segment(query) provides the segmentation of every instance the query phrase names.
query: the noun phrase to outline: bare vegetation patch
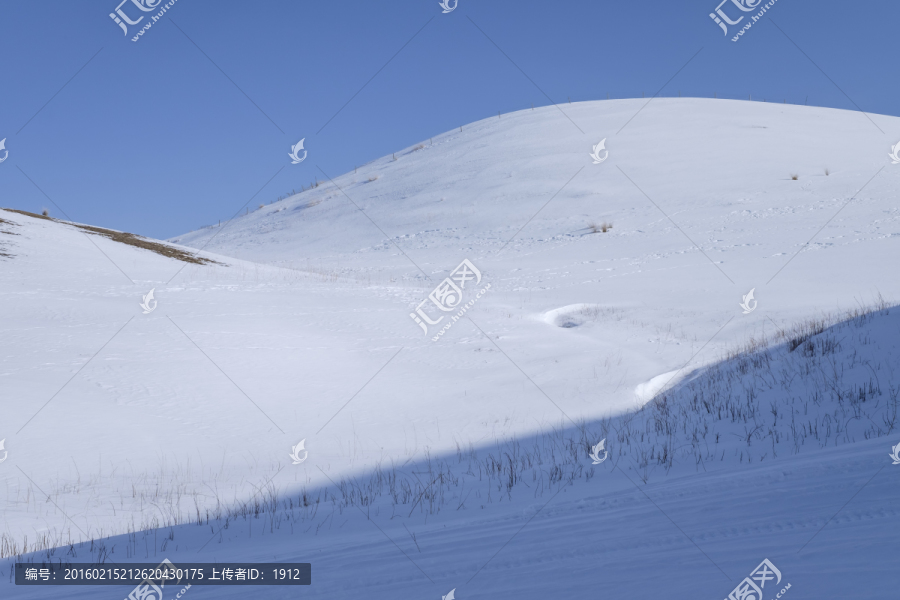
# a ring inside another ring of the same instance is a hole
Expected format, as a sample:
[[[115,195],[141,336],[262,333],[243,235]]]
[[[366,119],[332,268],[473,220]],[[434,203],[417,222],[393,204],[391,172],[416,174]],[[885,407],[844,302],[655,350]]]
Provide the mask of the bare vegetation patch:
[[[0,234],[3,234],[17,236],[21,234],[6,230],[5,227],[9,227],[18,226],[18,224],[11,221],[5,220],[0,217],[0,227],[3,227],[5,229],[0,229]],[[15,256],[5,251],[7,250],[6,244],[0,243],[0,257],[8,258],[12,258]]]
[[[592,233],[596,233],[601,232],[605,233],[613,228],[613,223],[604,222],[599,223],[591,222],[588,226]]]
[[[21,210],[5,208],[8,212],[18,213],[32,218],[48,220],[77,228],[88,233],[101,236],[114,241],[153,252],[169,258],[200,265],[209,264],[223,264],[210,259],[198,256],[166,244],[151,240],[135,234],[58,220],[45,215],[40,215]]]

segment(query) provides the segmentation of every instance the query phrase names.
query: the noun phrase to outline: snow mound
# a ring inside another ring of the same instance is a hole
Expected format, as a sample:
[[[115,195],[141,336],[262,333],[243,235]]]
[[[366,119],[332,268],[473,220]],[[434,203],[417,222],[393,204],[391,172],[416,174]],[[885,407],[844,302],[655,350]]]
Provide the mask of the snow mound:
[[[684,377],[684,371],[680,369],[661,374],[655,377],[646,382],[642,383],[635,387],[634,392],[641,402],[646,402],[652,399],[654,396],[676,384]]]
[[[574,328],[599,319],[605,315],[616,314],[616,309],[595,304],[578,303],[547,311],[541,315],[540,319],[547,323],[560,328]]]

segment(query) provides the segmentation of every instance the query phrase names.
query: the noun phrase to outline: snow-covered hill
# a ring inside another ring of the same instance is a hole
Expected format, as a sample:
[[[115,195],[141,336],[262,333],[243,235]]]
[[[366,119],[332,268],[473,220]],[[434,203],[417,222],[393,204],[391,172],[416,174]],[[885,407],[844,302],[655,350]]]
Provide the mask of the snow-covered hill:
[[[898,483],[889,458],[900,379],[895,312],[880,312],[827,331],[826,313],[900,299],[899,167],[886,158],[891,144],[862,114],[828,109],[720,100],[654,99],[576,103],[535,109],[474,123],[376,161],[220,226],[187,233],[156,249],[123,243],[121,238],[15,212],[0,211],[0,299],[4,342],[2,430],[8,457],[0,466],[3,555],[89,539],[171,525],[174,538],[161,550],[162,537],[110,538],[111,560],[191,560],[230,514],[229,528],[204,549],[203,559],[311,560],[314,596],[435,596],[457,586],[460,599],[504,595],[542,599],[556,590],[619,595],[725,594],[768,555],[807,597],[833,590],[878,599],[899,582],[886,568],[899,522],[890,501]],[[410,316],[420,304],[432,320],[442,314],[426,298],[465,259],[481,273],[476,290],[491,286],[443,336],[431,340],[453,313],[426,333]],[[605,437],[610,459],[594,467],[586,452]],[[262,498],[279,507],[245,520],[247,505]],[[900,137],[900,118],[874,116],[888,136]],[[206,264],[186,263],[177,251],[201,248]],[[595,165],[588,153],[603,138],[610,157]],[[309,459],[292,465],[291,449],[303,439]],[[196,598],[233,593],[215,588],[191,588]],[[819,547],[796,551],[823,524]],[[869,550],[836,557],[843,544],[864,544]],[[157,306],[146,314],[139,303],[152,288]],[[303,488],[321,503],[296,508]],[[52,597],[10,586],[11,597]],[[80,587],[66,597],[96,597],[96,590]],[[88,544],[70,550],[93,559]],[[753,288],[750,313],[739,305]],[[398,480],[378,480],[396,466]],[[288,597],[268,588],[263,597]]]

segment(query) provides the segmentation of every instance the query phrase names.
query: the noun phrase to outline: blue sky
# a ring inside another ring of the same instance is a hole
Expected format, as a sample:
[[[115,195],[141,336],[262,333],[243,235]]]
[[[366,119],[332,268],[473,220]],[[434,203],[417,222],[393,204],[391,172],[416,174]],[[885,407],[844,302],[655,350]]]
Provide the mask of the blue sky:
[[[331,176],[464,124],[497,114],[559,102],[647,96],[682,96],[752,98],[899,115],[900,81],[896,76],[898,5],[890,2],[779,1],[735,44],[709,17],[718,0],[548,2],[460,1],[455,11],[443,15],[437,0],[401,2],[221,1],[180,0],[135,43],[129,39],[150,17],[124,34],[109,16],[120,0],[5,2],[0,5],[0,35],[6,55],[0,63],[0,139],[5,137],[9,158],[0,165],[0,205],[38,212],[46,206],[53,216],[164,238],[232,217],[247,201],[252,208],[322,177],[319,167]],[[304,136],[309,156],[301,165],[291,165],[286,153]],[[142,14],[129,0],[121,8],[133,19]],[[729,1],[723,9],[734,18],[741,14]]]

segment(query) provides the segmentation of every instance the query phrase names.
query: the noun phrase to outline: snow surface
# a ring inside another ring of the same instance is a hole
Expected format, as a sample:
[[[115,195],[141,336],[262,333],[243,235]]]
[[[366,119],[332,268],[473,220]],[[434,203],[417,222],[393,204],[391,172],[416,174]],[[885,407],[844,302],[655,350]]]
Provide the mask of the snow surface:
[[[814,416],[850,411],[855,423],[822,443],[759,439],[739,440],[747,423],[709,423],[728,443],[703,449],[688,436],[671,447],[671,464],[657,454],[676,433],[659,434],[650,411],[633,412],[660,391],[680,407],[722,372],[702,370],[752,339],[770,338],[821,315],[900,297],[900,167],[889,164],[887,138],[857,112],[721,100],[654,99],[577,103],[564,107],[575,126],[553,106],[474,123],[377,161],[226,224],[181,235],[170,242],[199,249],[222,265],[193,266],[47,221],[0,210],[2,266],[3,400],[0,434],[10,455],[1,465],[3,543],[60,546],[56,558],[97,559],[97,548],[66,544],[138,531],[135,537],[102,539],[112,561],[265,560],[313,562],[313,585],[298,592],[313,597],[438,597],[457,587],[457,598],[603,596],[726,595],[766,557],[793,583],[788,597],[891,598],[900,582],[895,556],[899,468],[887,456],[900,437],[884,420],[900,386],[896,310],[851,327],[839,350],[806,363],[778,345],[771,373],[800,372],[757,397],[762,415],[780,401],[791,412],[816,389],[824,396]],[[334,494],[342,478],[363,482],[395,466],[414,494],[398,505],[382,494],[365,513],[330,496],[314,514],[309,507],[220,522],[212,518],[263,498]],[[476,266],[491,289],[435,343],[408,315],[465,258]],[[542,449],[519,483],[491,492],[488,480],[464,475],[470,450],[480,462],[512,440]],[[2,598],[126,596],[120,588],[24,588],[2,584]],[[858,393],[872,368],[879,383],[865,405],[828,388],[837,381]],[[458,464],[440,496],[427,483],[437,464]],[[243,589],[193,587],[189,597],[246,597]],[[606,435],[611,459],[593,467],[586,450]],[[642,445],[619,438],[631,419],[646,426]],[[810,364],[848,371],[846,381],[803,372]],[[873,115],[888,137],[900,138],[900,118]],[[254,587],[252,597],[296,597],[297,590]],[[604,137],[610,159],[595,166],[587,153]],[[753,287],[759,308],[745,315],[738,303]],[[294,466],[288,453],[302,439],[309,459]],[[144,315],[138,303],[152,287],[159,305]],[[591,224],[614,223],[609,233],[592,233]],[[749,384],[731,381],[729,389],[739,397]],[[420,493],[435,504],[411,506]]]

